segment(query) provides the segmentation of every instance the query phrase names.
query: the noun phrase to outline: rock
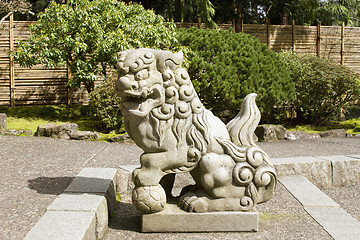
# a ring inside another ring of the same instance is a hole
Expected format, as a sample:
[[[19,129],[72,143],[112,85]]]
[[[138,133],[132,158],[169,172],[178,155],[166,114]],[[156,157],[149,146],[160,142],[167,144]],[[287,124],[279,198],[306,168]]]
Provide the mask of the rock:
[[[279,140],[283,140],[285,139],[286,131],[287,131],[286,128],[281,125],[277,125],[275,129],[277,139]]]
[[[258,126],[255,131],[255,133],[257,136],[259,141],[264,141],[266,142],[273,141],[277,140],[276,135],[275,129],[273,125],[261,125],[263,126]]]
[[[34,133],[30,130],[25,130],[24,133],[26,136],[32,136],[33,134]]]
[[[319,133],[320,137],[324,138],[335,137],[346,137],[346,130],[344,129],[333,129],[335,130],[330,130],[323,132]]]
[[[112,137],[110,139],[111,142],[120,142],[125,141],[131,138],[128,136],[130,135],[126,134],[124,135],[120,135]]]
[[[259,140],[256,134],[254,132],[253,136],[254,142],[258,142]]]
[[[284,140],[285,138],[286,130],[287,129],[280,125],[273,125],[265,124],[267,125],[262,125],[257,127],[255,131],[255,133],[257,136],[259,141],[264,141],[266,142],[280,140]]]
[[[308,133],[297,131],[287,131],[285,135],[285,140],[292,140],[309,139],[314,139],[321,138],[319,134],[315,133]]]
[[[46,125],[42,125],[38,126],[37,130],[34,135],[37,136],[41,136],[50,137],[55,133],[56,129],[57,126],[54,124],[44,124]]]
[[[6,129],[7,127],[7,115],[4,113],[0,113],[0,129]]]
[[[85,131],[77,131],[79,132],[74,132],[69,134],[70,138],[76,140],[95,140],[99,138],[100,138],[100,136],[97,132]]]
[[[56,128],[56,130],[58,133],[63,132],[69,133],[78,131],[78,125],[74,123],[67,123],[59,125]]]
[[[66,139],[70,139],[69,134],[70,134],[77,131],[78,127],[78,125],[74,123],[67,123],[59,125],[51,124],[47,124],[38,126],[38,128],[35,134],[35,136],[42,136],[55,138]]]
[[[12,136],[21,135],[22,133],[23,132],[13,129],[9,129],[5,130],[5,131],[4,135],[8,135]]]
[[[77,131],[78,129],[78,125],[74,123],[67,123],[59,125],[50,124],[42,125],[38,126],[38,128],[35,134],[35,136],[42,136],[55,138],[60,139],[65,139],[86,140],[95,140],[99,138],[100,136],[98,133],[89,131]]]
[[[68,133],[66,132],[59,132],[58,134],[54,134],[51,136],[52,138],[63,139],[70,139],[70,137]]]
[[[23,134],[27,136],[29,136],[33,134],[34,133],[30,130],[24,130],[8,129],[1,129],[0,132],[1,135],[5,135],[16,136],[23,135]]]

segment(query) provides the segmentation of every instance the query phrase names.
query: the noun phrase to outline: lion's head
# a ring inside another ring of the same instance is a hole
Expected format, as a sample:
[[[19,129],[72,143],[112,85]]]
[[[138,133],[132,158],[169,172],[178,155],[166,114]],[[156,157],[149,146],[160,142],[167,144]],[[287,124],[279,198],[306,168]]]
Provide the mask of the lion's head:
[[[148,115],[150,111],[157,107],[163,106],[163,110],[168,110],[164,104],[170,100],[168,100],[170,92],[173,88],[168,89],[168,87],[176,85],[174,81],[172,83],[170,78],[173,77],[173,71],[181,66],[182,60],[182,53],[180,52],[176,54],[166,51],[162,51],[150,49],[139,49],[120,52],[118,55],[119,60],[117,66],[119,70],[119,77],[116,83],[116,92],[123,100],[123,107],[125,114],[128,112],[133,115],[142,116]]]

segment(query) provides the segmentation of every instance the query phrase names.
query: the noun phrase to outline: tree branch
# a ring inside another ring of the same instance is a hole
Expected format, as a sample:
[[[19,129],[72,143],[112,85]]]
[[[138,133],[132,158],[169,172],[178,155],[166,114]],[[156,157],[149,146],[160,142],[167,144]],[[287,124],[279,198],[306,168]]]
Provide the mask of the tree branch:
[[[8,14],[3,17],[0,21],[0,25],[3,21],[6,21],[4,20],[15,12],[9,12]]]
[[[4,22],[2,21],[6,21],[4,20],[9,17],[11,15],[15,13],[15,12],[12,11],[10,12],[3,17],[0,21],[0,24]],[[29,10],[26,12],[32,15],[35,15],[35,13]]]

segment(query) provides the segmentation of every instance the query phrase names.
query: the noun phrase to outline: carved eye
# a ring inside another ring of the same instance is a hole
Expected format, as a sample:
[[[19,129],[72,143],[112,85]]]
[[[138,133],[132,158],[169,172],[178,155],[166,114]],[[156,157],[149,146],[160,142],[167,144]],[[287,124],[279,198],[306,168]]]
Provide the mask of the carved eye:
[[[135,80],[139,81],[142,80],[147,79],[149,76],[148,70],[146,69],[144,69],[140,71],[135,74]]]

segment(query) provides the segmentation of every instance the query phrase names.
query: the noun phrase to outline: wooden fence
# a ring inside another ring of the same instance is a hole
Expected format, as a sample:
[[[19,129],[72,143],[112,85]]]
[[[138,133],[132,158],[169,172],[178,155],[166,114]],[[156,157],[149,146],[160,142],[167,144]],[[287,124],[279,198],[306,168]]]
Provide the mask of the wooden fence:
[[[0,26],[0,105],[6,105],[49,104],[86,104],[88,101],[88,95],[84,87],[75,92],[69,91],[66,85],[68,77],[66,68],[49,69],[39,65],[32,68],[23,68],[13,61],[8,52],[13,49],[16,49],[19,39],[26,40],[29,35],[28,26],[35,22],[5,21]],[[276,52],[284,50],[293,50],[300,54],[311,54],[331,59],[340,64],[348,66],[355,71],[360,73],[360,28],[340,26],[298,26],[293,23],[292,25],[272,25],[268,24],[264,25],[246,24],[241,24],[241,31],[256,37],[263,43],[267,44],[270,49]],[[206,28],[205,24],[189,23],[177,23],[178,27],[197,27]],[[222,29],[234,28],[233,24],[222,24],[218,27]],[[98,80],[96,84],[101,83]]]
[[[10,18],[10,21],[6,21],[0,24],[0,105],[6,106],[29,105],[64,104],[74,103],[75,104],[83,104],[88,102],[88,95],[86,91],[83,87],[75,92],[71,91],[67,86],[68,74],[66,67],[54,68],[47,68],[42,65],[37,65],[31,68],[26,68],[22,67],[11,58],[8,53],[16,48],[19,40],[26,40],[30,33],[28,29],[29,25],[35,22],[17,21],[13,22]]]

